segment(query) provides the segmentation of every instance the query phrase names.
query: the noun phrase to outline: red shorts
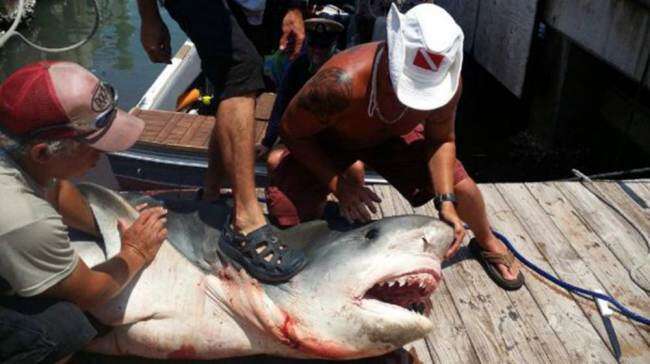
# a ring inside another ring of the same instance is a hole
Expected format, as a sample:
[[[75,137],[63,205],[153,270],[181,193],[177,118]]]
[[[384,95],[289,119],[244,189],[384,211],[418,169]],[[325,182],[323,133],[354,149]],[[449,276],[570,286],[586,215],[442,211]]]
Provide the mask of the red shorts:
[[[382,176],[394,187],[415,207],[425,204],[433,198],[434,194],[428,168],[428,155],[422,125],[419,125],[410,132],[399,138],[394,138],[374,147],[354,152],[338,150],[321,145],[341,173],[358,159]],[[273,222],[283,227],[289,227],[302,222],[320,218],[329,192],[328,188],[324,185],[304,166],[293,157],[289,152],[285,150],[276,169],[269,170],[269,182],[266,192],[268,209]],[[454,172],[454,185],[469,177],[460,161],[456,160]]]

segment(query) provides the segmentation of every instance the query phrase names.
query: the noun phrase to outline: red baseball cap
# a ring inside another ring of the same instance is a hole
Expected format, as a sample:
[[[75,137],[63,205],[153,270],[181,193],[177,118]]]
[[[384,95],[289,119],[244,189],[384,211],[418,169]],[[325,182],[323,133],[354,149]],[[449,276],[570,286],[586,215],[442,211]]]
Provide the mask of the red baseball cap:
[[[117,93],[110,85],[102,81],[80,65],[69,62],[55,62],[43,61],[22,67],[7,78],[0,86],[0,130],[11,136],[27,139],[39,139],[52,140],[72,138],[85,142],[96,149],[108,152],[121,151],[128,149],[137,141],[144,128],[144,121],[117,108]]]

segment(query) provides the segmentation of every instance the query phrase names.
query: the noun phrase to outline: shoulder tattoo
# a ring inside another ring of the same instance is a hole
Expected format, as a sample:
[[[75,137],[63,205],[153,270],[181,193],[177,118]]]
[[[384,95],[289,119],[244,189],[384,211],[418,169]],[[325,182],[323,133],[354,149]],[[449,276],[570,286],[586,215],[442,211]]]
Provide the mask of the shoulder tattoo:
[[[319,119],[319,121],[324,124],[328,122],[330,118],[344,111],[349,106],[352,93],[352,79],[350,75],[340,68],[331,68],[317,73],[303,88],[298,97],[298,107],[307,111]]]

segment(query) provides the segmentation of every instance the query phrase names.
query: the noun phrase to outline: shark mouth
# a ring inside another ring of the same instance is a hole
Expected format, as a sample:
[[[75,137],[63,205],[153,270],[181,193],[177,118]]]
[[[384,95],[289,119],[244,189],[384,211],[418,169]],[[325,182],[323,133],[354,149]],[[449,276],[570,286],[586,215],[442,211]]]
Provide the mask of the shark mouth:
[[[377,283],[366,292],[363,299],[373,299],[384,303],[398,306],[402,308],[425,316],[430,313],[432,306],[430,296],[437,287],[440,278],[440,274],[433,270],[427,270],[408,273],[388,278]]]

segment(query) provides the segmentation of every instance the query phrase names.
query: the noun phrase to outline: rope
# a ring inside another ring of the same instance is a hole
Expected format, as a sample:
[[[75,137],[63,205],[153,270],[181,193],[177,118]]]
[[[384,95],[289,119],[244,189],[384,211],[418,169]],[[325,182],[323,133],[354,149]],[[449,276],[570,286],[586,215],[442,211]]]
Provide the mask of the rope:
[[[28,39],[22,34],[16,30],[24,14],[24,0],[19,0],[18,8],[16,18],[8,31],[0,36],[0,48],[14,35],[30,46],[38,50],[50,53],[58,53],[70,51],[80,47],[89,41],[95,34],[99,26],[100,20],[100,14],[98,2],[97,0],[93,0],[93,4],[95,15],[95,22],[91,31],[85,39],[66,47],[51,48],[42,46],[34,43]]]
[[[538,274],[555,284],[569,291],[584,297],[598,298],[606,301],[613,305],[619,312],[633,320],[646,325],[650,325],[650,318],[645,317],[629,309],[614,298],[612,296],[578,287],[556,277],[545,271],[527,259],[519,253],[507,237],[495,231],[493,232],[507,247],[520,262]],[[647,237],[639,227],[619,209],[598,193],[594,191],[583,182],[594,183],[591,179],[574,168],[573,173],[581,179],[582,183],[588,190],[609,207],[611,208],[626,220],[640,235],[650,246],[650,244]],[[629,273],[631,278],[639,287],[644,288],[635,278],[630,271]]]
[[[566,181],[578,181],[586,178],[591,180],[596,179],[601,179],[606,178],[623,176],[627,175],[636,174],[646,173],[650,172],[650,167],[639,168],[626,170],[615,171],[613,172],[601,173],[587,176],[574,169],[573,172],[577,177],[567,178]]]
[[[650,318],[647,318],[630,310],[614,298],[612,296],[596,292],[572,285],[552,275],[540,268],[520,254],[507,238],[503,235],[495,231],[492,232],[510,249],[517,259],[533,271],[557,285],[569,291],[580,295],[604,300],[610,303],[617,308],[619,312],[633,320],[646,325],[650,325]]]

